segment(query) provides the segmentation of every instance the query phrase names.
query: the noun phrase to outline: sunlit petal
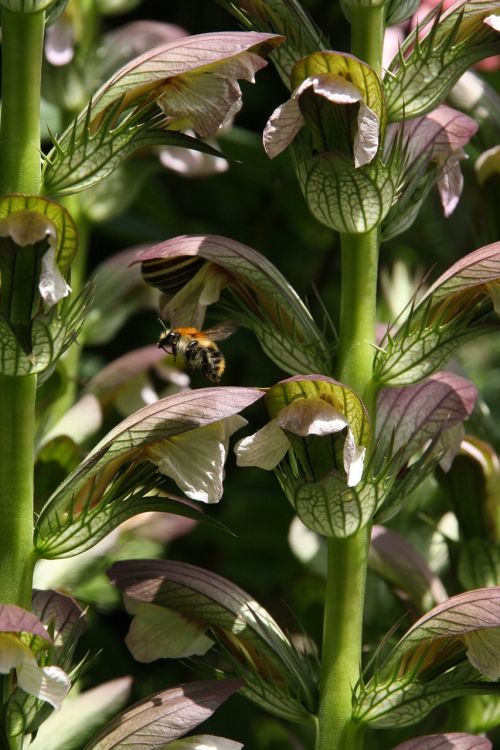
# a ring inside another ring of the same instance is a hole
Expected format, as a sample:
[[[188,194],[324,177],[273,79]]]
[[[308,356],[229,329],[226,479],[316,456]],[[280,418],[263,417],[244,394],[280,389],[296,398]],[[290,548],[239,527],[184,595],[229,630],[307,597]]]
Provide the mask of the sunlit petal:
[[[132,621],[125,640],[127,646],[135,659],[143,663],[150,663],[161,658],[184,658],[196,655],[204,655],[211,647],[214,641],[205,635],[205,628],[193,620],[189,620],[172,610],[153,604],[138,602],[126,597],[125,604],[128,612],[135,615]]]
[[[343,454],[344,468],[347,475],[347,482],[348,486],[353,487],[357,485],[361,479],[363,471],[366,448],[356,444],[352,430],[348,429],[345,441]]]
[[[20,641],[16,635],[9,633],[0,633],[0,674],[7,674],[13,669],[24,663],[37,665],[35,657],[30,648]]]
[[[252,435],[244,438],[237,443],[235,447],[235,451],[237,458],[237,465],[242,466],[255,466],[267,470],[272,470],[284,457],[290,446],[289,440],[284,433],[277,425],[273,420]]]
[[[318,398],[310,398],[308,399],[298,399],[282,409],[276,419],[276,424],[280,427],[300,436],[315,435],[321,436],[339,432],[347,426],[348,422],[344,414],[322,399]]]
[[[243,418],[231,419],[229,425],[225,423],[229,420],[224,420],[180,434],[153,444],[147,448],[147,457],[157,465],[160,471],[173,479],[181,490],[191,499],[209,503],[219,502],[223,492],[223,469],[228,450],[227,446],[230,435],[244,424]]]
[[[42,298],[49,306],[52,306],[65,297],[71,292],[71,288],[67,283],[58,268],[55,258],[55,248],[51,246],[45,253],[42,258],[41,265],[41,271],[39,283],[39,291]]]
[[[467,647],[467,656],[472,665],[482,674],[493,680],[500,679],[500,628],[485,628],[480,630],[465,634],[463,640]]]
[[[273,158],[283,151],[293,140],[304,124],[304,119],[300,109],[297,98],[292,98],[274,110],[265,127],[263,134],[263,144],[268,157]]]
[[[69,691],[71,684],[69,678],[63,670],[56,666],[40,667],[32,664],[24,663],[16,669],[18,686],[26,692],[36,697],[40,700],[47,702],[57,709],[61,706],[64,698]]]

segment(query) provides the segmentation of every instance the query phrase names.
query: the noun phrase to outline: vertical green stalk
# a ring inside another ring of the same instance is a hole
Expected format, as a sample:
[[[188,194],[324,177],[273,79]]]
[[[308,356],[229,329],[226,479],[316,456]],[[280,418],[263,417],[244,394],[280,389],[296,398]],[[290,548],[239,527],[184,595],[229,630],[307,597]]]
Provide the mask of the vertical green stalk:
[[[363,750],[363,729],[356,726],[352,720],[352,692],[360,677],[362,632],[368,549],[370,538],[370,525],[346,539],[328,538],[328,559],[323,638],[320,696],[318,750]],[[375,335],[379,234],[377,227],[366,234],[341,235],[341,298],[338,363],[338,380],[354,389],[363,399],[373,421],[374,411],[372,380]],[[380,75],[384,25],[384,7],[351,7],[352,53],[369,63]]]
[[[0,583],[0,603],[13,603],[27,608],[31,607],[32,572],[34,560],[33,543],[33,483],[36,376],[0,376]],[[44,24],[44,13],[22,14],[1,9],[2,37],[2,114],[0,128],[0,194],[15,193],[38,194],[40,187],[41,162],[40,139],[40,93]]]
[[[0,194],[15,193],[37,194],[40,189],[41,161],[40,132],[40,103],[41,69],[43,47],[44,13],[23,14],[12,12],[2,9],[1,15],[2,31],[2,112],[0,128]]]
[[[36,375],[17,377],[0,375],[0,495],[0,599],[0,603],[11,603],[31,609],[32,574],[34,561],[33,556],[33,482]]]

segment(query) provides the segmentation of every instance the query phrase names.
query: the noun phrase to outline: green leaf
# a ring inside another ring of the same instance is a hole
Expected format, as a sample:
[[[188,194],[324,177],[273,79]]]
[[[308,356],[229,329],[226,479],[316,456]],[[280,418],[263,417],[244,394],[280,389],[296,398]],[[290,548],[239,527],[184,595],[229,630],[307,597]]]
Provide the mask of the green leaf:
[[[104,120],[99,131],[92,135],[91,124],[80,132],[76,129],[64,133],[59,140],[55,140],[55,148],[47,155],[43,173],[43,190],[48,193],[62,196],[86,190],[106,179],[129,157],[138,150],[162,145],[182,147],[196,150],[216,156],[222,156],[219,151],[200,140],[184,134],[166,131],[164,119],[157,111],[150,109],[148,113],[141,112],[141,118],[132,116],[123,119],[117,127],[110,126],[116,113],[113,109]]]
[[[500,52],[500,38],[498,33],[483,23],[486,17],[498,11],[498,2],[490,0],[471,0],[461,5],[453,5],[449,11],[440,16],[441,6],[437,5],[403,42],[397,55],[389,66],[385,82],[388,117],[390,122],[405,119],[411,119],[430,111],[442,103],[456,82],[475,62]]]
[[[489,682],[474,682],[469,666],[451,670],[446,674],[430,681],[420,682],[416,680],[396,679],[383,683],[371,690],[367,687],[355,700],[354,717],[362,723],[377,728],[396,728],[413,725],[420,721],[436,707],[457,697],[484,694],[500,694],[500,685]]]
[[[494,310],[494,300],[500,274],[500,243],[493,243],[469,254],[450,267],[431,287],[418,304],[413,304],[407,318],[398,330],[390,326],[375,356],[374,378],[377,383],[391,386],[406,385],[417,383],[438,370],[462,344],[480,334],[499,329],[500,322]]]
[[[1,0],[0,6],[13,13],[30,14],[39,12],[47,9],[57,1],[55,0]]]

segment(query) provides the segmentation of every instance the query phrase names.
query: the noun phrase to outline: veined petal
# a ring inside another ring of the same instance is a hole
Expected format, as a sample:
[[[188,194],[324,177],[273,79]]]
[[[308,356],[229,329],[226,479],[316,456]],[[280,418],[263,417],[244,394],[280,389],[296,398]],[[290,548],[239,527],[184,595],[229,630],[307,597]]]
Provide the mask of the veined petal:
[[[345,439],[343,455],[344,466],[347,476],[347,486],[352,487],[357,485],[361,479],[364,465],[364,460],[366,451],[365,447],[356,445],[353,431],[349,428]]]
[[[156,442],[147,448],[147,457],[156,464],[161,472],[172,478],[183,492],[191,499],[209,503],[219,502],[223,492],[223,471],[229,436],[246,422],[240,416],[239,420],[233,420],[228,428],[224,420]]]
[[[238,112],[242,103],[241,91],[236,79],[243,79],[253,82],[255,73],[267,64],[264,60],[251,52],[246,52],[217,64],[213,64],[193,72],[173,77],[167,81],[164,92],[158,100],[158,104],[168,117],[172,118],[171,128],[184,129],[190,125],[201,138],[214,135],[221,126]],[[181,118],[178,123],[175,118]]]
[[[344,414],[320,398],[305,398],[296,400],[281,410],[275,421],[278,426],[300,436],[315,435],[326,435],[338,432],[348,426],[348,422]]]
[[[445,166],[443,172],[439,178],[437,184],[445,218],[451,215],[459,201],[463,186],[463,177],[459,163],[459,158],[467,158],[462,151],[463,156],[457,155],[453,155]]]
[[[47,702],[55,708],[60,709],[64,698],[70,690],[71,684],[69,678],[63,670],[55,666],[40,667],[32,664],[24,663],[16,669],[18,686],[26,692],[36,697],[40,700]]]
[[[10,671],[24,663],[37,665],[36,659],[30,648],[19,639],[15,634],[7,633],[0,633],[0,674],[9,674]]]
[[[238,466],[256,466],[265,470],[273,470],[284,457],[291,444],[283,431],[279,428],[274,420],[272,420],[262,428],[252,435],[244,438],[236,444],[235,449]]]
[[[354,141],[354,148],[355,166],[359,167],[372,161],[378,151],[380,123],[378,117],[366,104],[360,101],[360,105],[357,119],[358,129]]]
[[[467,656],[472,665],[482,674],[493,680],[500,679],[500,628],[486,628],[481,630],[464,634],[463,640],[467,647]]]
[[[161,658],[184,658],[196,655],[203,655],[213,646],[213,640],[205,635],[205,627],[201,626],[199,622],[187,619],[173,610],[154,604],[139,602],[124,596],[124,601],[127,611],[134,616],[125,639],[126,644],[135,659],[142,663],[150,663]]]
[[[297,98],[292,98],[274,110],[265,127],[263,134],[263,143],[265,151],[270,158],[274,158],[286,148],[292,141],[305,123],[303,116],[300,110],[299,104]]]
[[[52,244],[42,257],[41,264],[41,270],[39,284],[39,291],[42,298],[48,306],[52,306],[65,297],[71,292],[71,288],[67,283],[58,268],[55,257],[55,251]]]

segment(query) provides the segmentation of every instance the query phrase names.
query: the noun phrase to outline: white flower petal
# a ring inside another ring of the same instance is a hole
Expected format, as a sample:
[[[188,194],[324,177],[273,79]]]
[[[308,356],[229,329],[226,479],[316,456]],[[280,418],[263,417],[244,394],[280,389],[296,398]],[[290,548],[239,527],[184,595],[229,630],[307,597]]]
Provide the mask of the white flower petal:
[[[270,158],[274,158],[288,146],[303,126],[305,122],[296,98],[292,98],[274,110],[265,127],[263,134],[263,143],[265,151]]]
[[[344,469],[347,475],[347,486],[352,487],[357,485],[361,479],[363,471],[366,448],[356,444],[352,430],[349,429],[346,436],[343,453]]]
[[[437,183],[444,214],[446,218],[451,215],[459,201],[463,186],[463,176],[460,169],[459,158],[463,158],[462,153],[451,156],[439,178]]]
[[[36,697],[40,700],[47,702],[57,709],[61,707],[64,698],[70,690],[71,684],[69,678],[63,670],[55,666],[44,667],[40,668],[36,665],[24,663],[16,670],[18,686],[26,692]]]
[[[241,750],[244,746],[240,743],[224,738],[208,735],[193,736],[185,737],[168,744],[171,750]]]
[[[497,31],[500,31],[500,15],[496,15],[494,14],[489,16],[484,19],[484,23],[488,25],[492,28]]]
[[[493,680],[500,679],[500,628],[485,628],[481,630],[465,634],[463,640],[467,647],[467,656],[472,665],[482,674]]]
[[[213,646],[213,640],[205,635],[205,629],[195,622],[186,618],[174,611],[154,604],[139,602],[127,599],[126,606],[128,612],[135,615],[132,621],[125,640],[127,646],[134,658],[138,661],[144,663],[150,663],[161,658],[183,658],[198,655],[203,655]]]
[[[157,465],[160,471],[173,479],[181,490],[191,499],[209,503],[217,502],[222,498],[223,488],[224,464],[227,456],[229,437],[247,422],[239,414],[209,425],[191,430],[171,438],[159,441],[148,447],[146,456]]]
[[[274,420],[272,420],[262,428],[252,435],[244,438],[236,444],[235,449],[238,466],[256,466],[265,470],[272,470],[284,457],[290,446],[289,440],[284,433],[276,424]]]
[[[338,432],[345,428],[348,424],[344,414],[322,399],[318,398],[305,399],[301,398],[293,402],[281,410],[275,421],[278,426],[300,436],[315,435],[322,436]]]
[[[41,263],[41,273],[39,283],[39,291],[42,298],[49,306],[52,306],[65,297],[71,292],[71,288],[67,283],[60,272],[56,264],[54,247],[50,246],[43,256]]]
[[[73,25],[70,19],[63,14],[59,17],[55,23],[46,29],[44,51],[47,59],[53,66],[61,66],[69,64],[73,60],[75,49],[75,39]]]
[[[379,143],[379,133],[380,125],[378,117],[365,103],[361,102],[360,103],[357,121],[358,125],[358,129],[354,141],[354,147],[355,167],[359,167],[372,161],[376,155]]]
[[[7,674],[13,669],[24,663],[37,665],[36,659],[30,648],[25,644],[21,642],[17,635],[10,633],[0,633],[0,674]]]

